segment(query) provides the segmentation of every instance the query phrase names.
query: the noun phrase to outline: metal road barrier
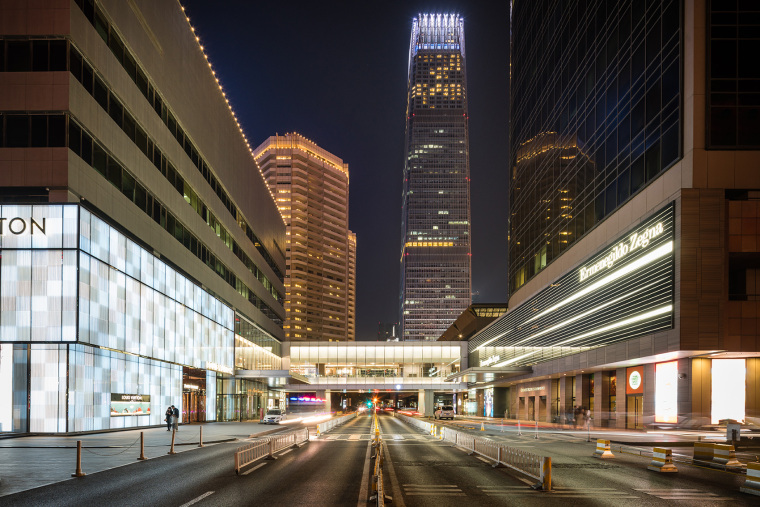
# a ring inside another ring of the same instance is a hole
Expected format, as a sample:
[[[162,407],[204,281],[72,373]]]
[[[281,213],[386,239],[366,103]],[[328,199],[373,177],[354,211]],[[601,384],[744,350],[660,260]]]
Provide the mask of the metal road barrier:
[[[440,429],[443,434],[443,440],[451,442],[456,446],[468,449],[473,453],[492,459],[495,466],[505,466],[522,473],[539,481],[542,489],[546,491],[551,491],[551,458],[538,455],[504,445],[484,437],[476,436],[448,427],[444,427]],[[436,425],[403,415],[397,415],[401,420],[421,430],[433,434]]]
[[[242,468],[264,458],[269,459],[275,459],[274,454],[279,451],[288,447],[298,447],[300,443],[309,442],[309,435],[308,427],[272,436],[261,440],[238,448],[234,455],[235,474],[239,474]]]
[[[340,417],[321,423],[317,425],[317,434],[320,435],[337,427],[349,421],[350,419],[358,417],[358,412],[353,412],[355,413]]]

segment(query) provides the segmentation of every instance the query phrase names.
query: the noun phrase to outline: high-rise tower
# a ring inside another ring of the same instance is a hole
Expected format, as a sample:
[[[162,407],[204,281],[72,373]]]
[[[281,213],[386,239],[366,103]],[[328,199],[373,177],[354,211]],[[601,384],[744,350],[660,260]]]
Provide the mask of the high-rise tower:
[[[287,225],[285,297],[286,320],[284,327],[286,338],[296,341],[305,340],[355,340],[355,290],[356,236],[348,228],[348,199],[349,183],[348,164],[297,133],[271,136],[253,152]]]
[[[463,18],[453,14],[421,14],[413,20],[409,54],[402,222],[400,310],[401,334],[403,340],[436,340],[471,303],[470,194],[469,183],[468,123]]]

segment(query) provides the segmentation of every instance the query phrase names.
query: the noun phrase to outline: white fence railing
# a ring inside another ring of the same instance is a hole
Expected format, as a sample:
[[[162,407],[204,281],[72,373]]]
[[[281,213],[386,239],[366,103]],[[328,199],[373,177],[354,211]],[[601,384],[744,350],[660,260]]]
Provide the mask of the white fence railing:
[[[242,468],[264,458],[269,459],[274,459],[274,453],[279,451],[288,447],[296,447],[300,444],[309,441],[309,436],[308,427],[267,437],[259,441],[239,447],[234,455],[235,469],[236,474],[239,474]]]
[[[340,417],[332,419],[317,425],[318,430],[318,434],[322,434],[330,430],[347,422],[351,419],[358,417],[358,411],[353,413]]]
[[[431,434],[438,428],[440,438],[451,443],[456,446],[468,449],[473,453],[478,454],[493,460],[495,465],[503,465],[518,471],[541,482],[545,490],[549,490],[551,486],[551,458],[545,457],[524,451],[520,449],[512,448],[487,438],[472,435],[449,427],[437,426],[435,424],[403,415],[397,414],[398,418],[414,427]]]

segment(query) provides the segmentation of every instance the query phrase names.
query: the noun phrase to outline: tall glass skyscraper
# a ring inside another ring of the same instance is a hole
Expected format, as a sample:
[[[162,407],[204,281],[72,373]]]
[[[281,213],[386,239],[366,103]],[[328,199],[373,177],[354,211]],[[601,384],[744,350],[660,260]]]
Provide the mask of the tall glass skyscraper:
[[[469,182],[468,116],[466,92],[465,49],[463,19],[455,14],[421,14],[413,20],[409,53],[408,88],[402,221],[400,312],[402,340],[436,340],[471,303],[470,193]]]

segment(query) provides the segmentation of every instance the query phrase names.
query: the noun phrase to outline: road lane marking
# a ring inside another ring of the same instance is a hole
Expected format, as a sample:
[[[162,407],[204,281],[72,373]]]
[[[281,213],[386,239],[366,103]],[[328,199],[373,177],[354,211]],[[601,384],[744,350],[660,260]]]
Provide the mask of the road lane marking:
[[[435,495],[440,497],[445,496],[467,496],[457,485],[420,484],[404,484],[403,487],[404,491],[404,495],[411,496],[422,496],[426,495],[431,496]]]
[[[189,507],[189,506],[194,504],[211,495],[215,492],[213,491],[209,491],[192,500],[186,503],[179,507]]]
[[[360,434],[351,434],[348,439],[349,440],[358,440],[363,436]]]
[[[652,488],[650,489],[635,489],[635,490],[661,499],[670,500],[701,500],[730,501],[735,499],[731,497],[722,497],[715,493],[697,489],[677,489],[679,488],[668,489],[662,488],[658,489]]]
[[[292,448],[287,450],[286,450],[280,453],[280,456],[284,455],[292,451],[293,450]]]
[[[243,475],[247,475],[260,468],[266,465],[267,463],[268,462],[264,462],[259,464],[247,471],[242,474]]]

